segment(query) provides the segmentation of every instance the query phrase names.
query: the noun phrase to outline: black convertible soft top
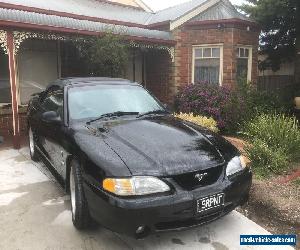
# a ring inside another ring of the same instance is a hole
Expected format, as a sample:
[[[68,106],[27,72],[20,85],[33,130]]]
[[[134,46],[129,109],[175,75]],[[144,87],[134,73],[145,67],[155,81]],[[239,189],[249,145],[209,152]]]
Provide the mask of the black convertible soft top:
[[[62,78],[57,80],[53,82],[48,85],[47,89],[54,86],[58,86],[58,87],[62,88],[66,86],[75,85],[94,84],[113,84],[118,85],[122,84],[127,85],[139,85],[138,83],[130,81],[130,80],[119,78],[97,77],[74,77],[72,78]]]

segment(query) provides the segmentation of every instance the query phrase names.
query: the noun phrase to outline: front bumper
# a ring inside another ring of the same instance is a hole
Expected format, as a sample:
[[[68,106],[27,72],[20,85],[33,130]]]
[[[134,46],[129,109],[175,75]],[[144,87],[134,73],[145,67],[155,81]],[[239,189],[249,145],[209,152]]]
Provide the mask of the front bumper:
[[[196,189],[192,191],[185,191],[171,180],[167,180],[175,187],[176,191],[171,195],[149,197],[133,198],[121,198],[113,196],[86,183],[84,185],[85,192],[91,216],[103,226],[115,232],[131,236],[138,237],[136,230],[141,226],[145,227],[144,234],[164,231],[179,230],[196,226],[213,221],[225,215],[235,209],[237,206],[242,205],[248,200],[249,193],[252,181],[252,174],[250,169],[245,171],[231,180],[225,178],[212,185]],[[225,193],[225,203],[223,207],[216,208],[197,215],[197,200],[218,193]]]

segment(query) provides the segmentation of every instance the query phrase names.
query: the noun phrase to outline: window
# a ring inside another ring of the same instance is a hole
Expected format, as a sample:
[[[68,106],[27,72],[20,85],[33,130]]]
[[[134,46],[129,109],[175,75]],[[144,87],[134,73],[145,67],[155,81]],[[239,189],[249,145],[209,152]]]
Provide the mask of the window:
[[[140,114],[156,110],[165,110],[144,88],[138,86],[116,85],[99,85],[97,86],[74,87],[69,89],[68,96],[68,100],[69,116],[71,120],[78,120],[98,117],[104,114],[120,111],[125,112],[135,112]]]
[[[201,82],[207,82],[213,84],[221,84],[222,80],[222,56],[223,52],[221,46],[207,46],[209,47],[204,46],[198,47],[199,46],[195,47],[194,46],[193,61],[193,81],[194,83]]]
[[[251,81],[252,55],[252,48],[250,47],[238,47],[237,50],[237,81],[245,80],[250,81]]]

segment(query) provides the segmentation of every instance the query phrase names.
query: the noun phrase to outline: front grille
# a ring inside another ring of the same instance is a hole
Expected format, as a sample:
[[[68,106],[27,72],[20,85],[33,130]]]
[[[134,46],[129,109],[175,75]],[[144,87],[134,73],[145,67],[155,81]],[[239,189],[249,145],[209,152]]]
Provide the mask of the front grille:
[[[217,219],[222,216],[222,212],[221,211],[216,213],[204,216],[197,218],[192,218],[180,221],[176,221],[162,222],[158,223],[155,225],[156,231],[163,231],[174,230],[192,227],[208,223]]]
[[[192,190],[197,188],[206,186],[214,184],[219,178],[223,171],[223,166],[218,166],[206,170],[190,173],[174,176],[173,179],[183,188],[187,190]],[[201,180],[200,181],[199,176],[203,176]],[[198,179],[197,177],[198,174]]]

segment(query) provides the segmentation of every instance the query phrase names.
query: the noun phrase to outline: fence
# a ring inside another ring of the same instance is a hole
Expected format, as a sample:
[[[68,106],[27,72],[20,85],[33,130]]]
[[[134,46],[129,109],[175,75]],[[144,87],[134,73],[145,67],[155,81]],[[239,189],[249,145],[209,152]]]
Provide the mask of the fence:
[[[295,87],[295,79],[293,75],[273,75],[271,76],[259,76],[258,79],[257,89],[261,91],[274,92],[279,93],[283,91],[291,91],[290,89]]]

